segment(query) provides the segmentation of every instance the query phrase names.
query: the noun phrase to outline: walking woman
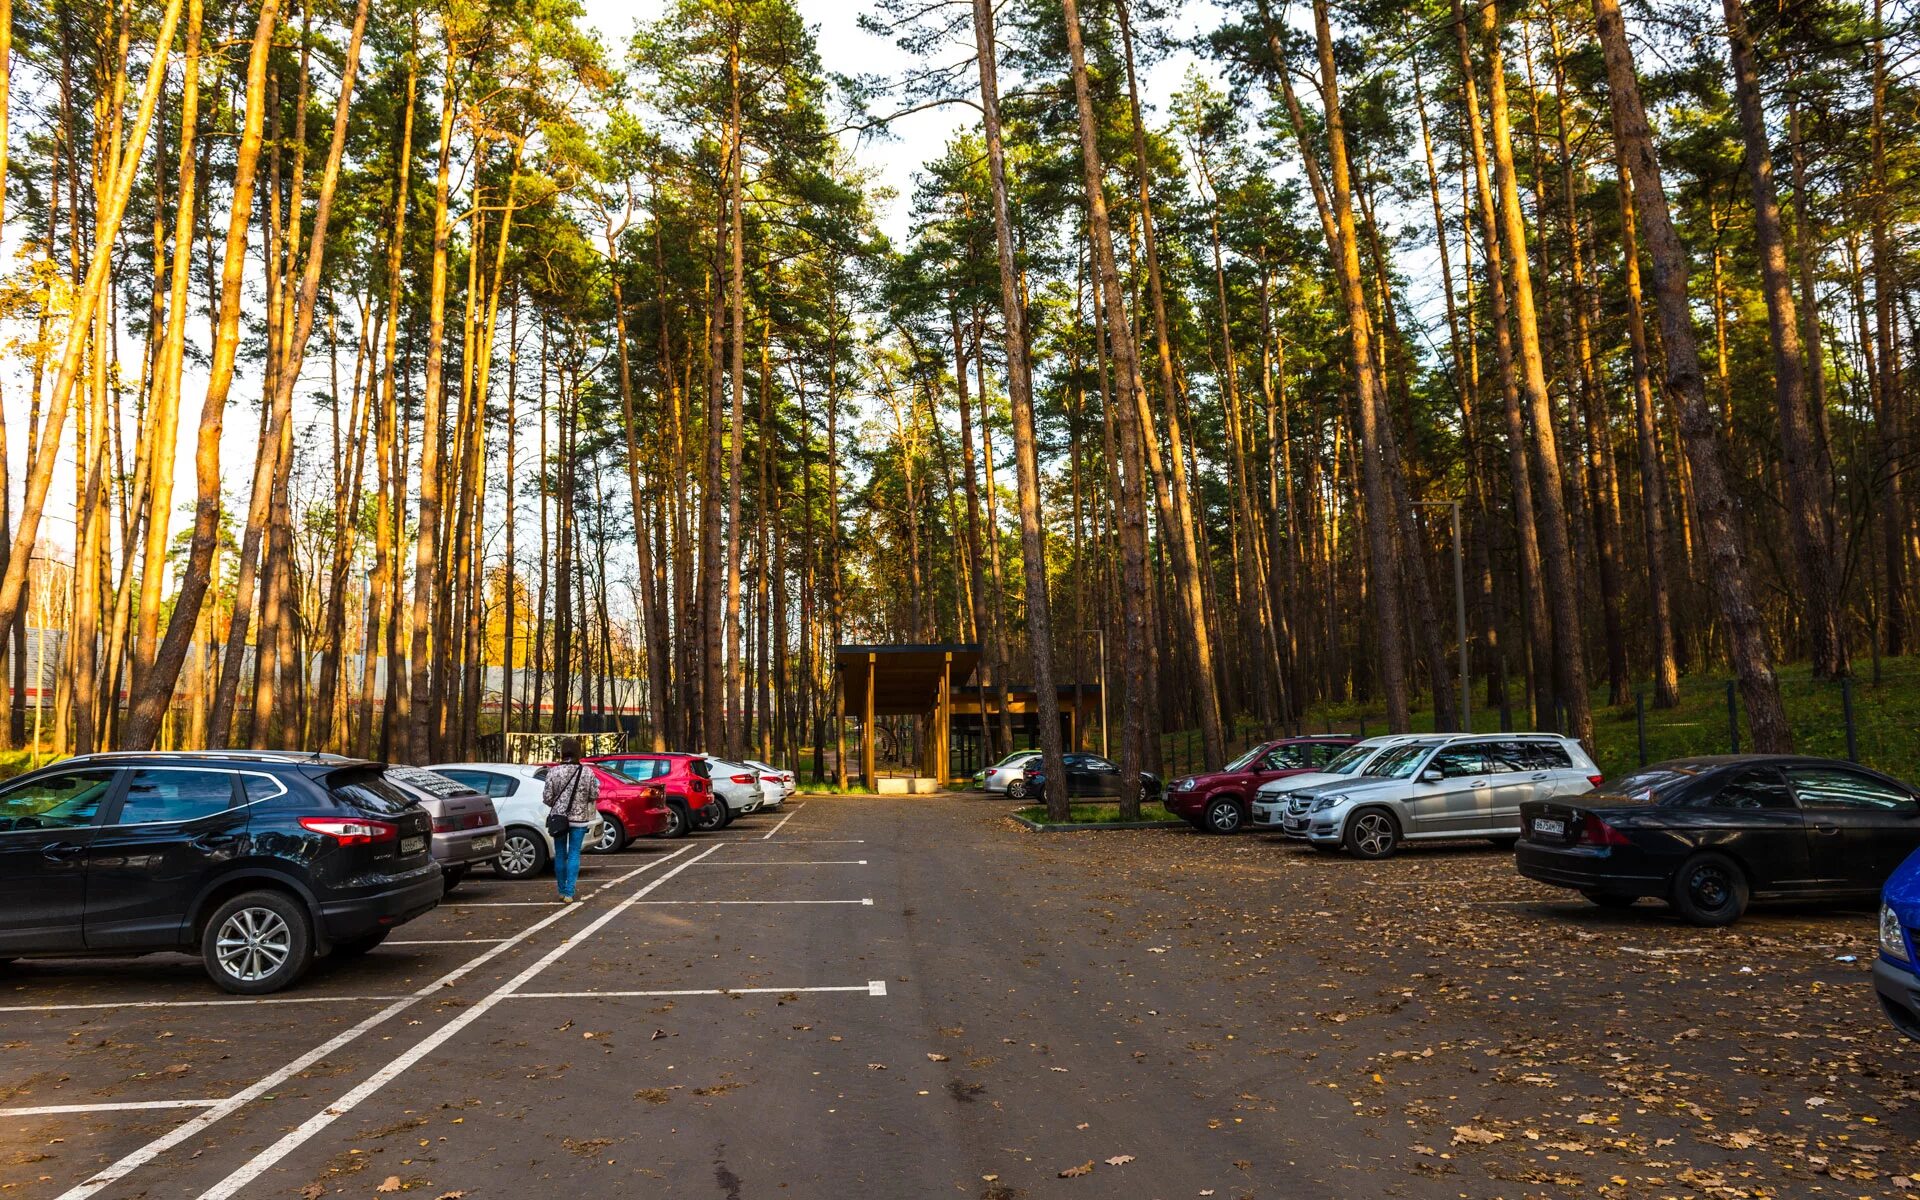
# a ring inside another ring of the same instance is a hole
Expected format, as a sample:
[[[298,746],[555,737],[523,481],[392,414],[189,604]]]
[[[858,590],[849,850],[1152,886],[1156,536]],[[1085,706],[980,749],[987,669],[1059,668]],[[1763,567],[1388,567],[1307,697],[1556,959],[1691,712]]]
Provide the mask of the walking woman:
[[[548,825],[555,847],[555,875],[560,900],[564,903],[573,903],[585,836],[596,815],[599,786],[594,769],[580,761],[582,749],[579,738],[567,737],[559,744],[561,763],[549,771],[544,783],[543,800],[549,810]]]

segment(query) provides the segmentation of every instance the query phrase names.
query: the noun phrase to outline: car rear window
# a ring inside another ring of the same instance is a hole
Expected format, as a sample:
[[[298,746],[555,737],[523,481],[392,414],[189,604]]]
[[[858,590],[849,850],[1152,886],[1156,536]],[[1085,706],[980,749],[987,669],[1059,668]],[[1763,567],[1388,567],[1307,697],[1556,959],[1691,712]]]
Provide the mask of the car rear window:
[[[467,784],[434,771],[421,768],[402,766],[389,766],[386,772],[387,776],[409,787],[440,799],[463,798],[481,794]]]
[[[1565,747],[1559,743],[1543,741],[1528,741],[1520,743],[1529,769],[1538,770],[1570,769],[1573,765],[1571,757]]]
[[[1695,777],[1693,772],[1664,767],[1646,768],[1607,783],[1602,792],[1586,799],[1598,801],[1604,796],[1636,801],[1663,804],[1679,803],[1684,797],[1686,787]]]
[[[712,773],[707,760],[698,758],[689,759],[689,768],[692,774],[699,778],[710,779]]]
[[[330,774],[326,779],[328,791],[338,801],[369,815],[378,816],[394,816],[418,809],[418,803],[385,779],[382,770],[376,767],[358,767]]]

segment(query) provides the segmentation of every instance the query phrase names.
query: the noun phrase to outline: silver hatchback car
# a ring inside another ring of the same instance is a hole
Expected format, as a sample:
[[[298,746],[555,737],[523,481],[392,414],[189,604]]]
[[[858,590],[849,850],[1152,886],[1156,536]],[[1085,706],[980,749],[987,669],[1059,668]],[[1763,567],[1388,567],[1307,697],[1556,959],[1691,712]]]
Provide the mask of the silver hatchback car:
[[[1503,842],[1521,835],[1520,806],[1527,801],[1584,794],[1601,782],[1601,773],[1578,741],[1555,734],[1526,733],[1493,735],[1457,734],[1413,738],[1380,752],[1354,777],[1288,794],[1281,829],[1286,836],[1326,849],[1343,848],[1360,858],[1390,857],[1404,841],[1481,838]]]

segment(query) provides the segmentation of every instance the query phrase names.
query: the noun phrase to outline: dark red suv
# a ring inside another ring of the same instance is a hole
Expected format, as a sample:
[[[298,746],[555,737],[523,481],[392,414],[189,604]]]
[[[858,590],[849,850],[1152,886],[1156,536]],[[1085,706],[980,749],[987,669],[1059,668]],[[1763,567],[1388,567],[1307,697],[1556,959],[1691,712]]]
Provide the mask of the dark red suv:
[[[1165,794],[1164,808],[1204,831],[1222,834],[1236,833],[1250,821],[1252,801],[1260,786],[1268,781],[1320,769],[1359,739],[1343,734],[1272,740],[1254,746],[1219,771],[1186,776],[1176,780]]]
[[[632,782],[660,787],[663,791],[669,814],[667,827],[659,836],[670,838],[684,837],[696,824],[694,815],[715,800],[708,762],[700,756],[680,753],[627,753],[587,757],[585,761]]]

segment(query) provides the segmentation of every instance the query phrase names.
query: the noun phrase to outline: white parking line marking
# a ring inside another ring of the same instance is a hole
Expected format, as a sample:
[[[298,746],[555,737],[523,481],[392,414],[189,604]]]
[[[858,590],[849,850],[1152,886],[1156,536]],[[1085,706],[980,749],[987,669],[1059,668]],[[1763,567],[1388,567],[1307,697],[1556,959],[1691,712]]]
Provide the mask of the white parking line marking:
[[[409,998],[401,995],[348,995],[344,996],[276,997],[166,1001],[133,1001],[54,1005],[28,1005],[0,1007],[0,1012],[57,1012],[133,1008],[219,1007],[228,1006],[306,1004],[355,1002],[389,1002]]]
[[[0,1108],[0,1116],[16,1117],[29,1116],[79,1114],[102,1112],[212,1107],[222,1102],[216,1099],[198,1100],[169,1100],[66,1105],[58,1105]]]
[[[388,940],[382,943],[383,946],[451,945],[460,944],[490,944],[504,939],[484,938],[454,938],[446,939]]]
[[[872,898],[855,899],[779,899],[757,900],[654,900],[640,901],[640,905],[676,905],[687,904],[710,905],[804,905],[808,904],[823,905],[855,904],[865,906],[873,906]]]
[[[763,835],[761,840],[770,840],[802,808],[805,804],[796,804],[793,809],[780,819],[767,833]]]
[[[868,865],[868,860],[755,860],[751,861],[718,861],[702,865],[720,867],[803,866],[844,865]]]
[[[62,1194],[57,1200],[85,1200],[181,1143],[284,1083],[408,1008],[432,996],[574,910],[570,905],[554,912],[409,995],[402,998],[191,1119],[122,1158]],[[684,852],[685,847],[643,864],[602,888],[619,883]],[[235,1001],[215,1001],[211,1003],[239,1003]]]
[[[872,996],[885,996],[885,981],[870,981],[859,985],[787,987],[720,988],[708,989],[589,991],[534,993],[514,993],[512,999],[652,998],[718,995],[722,996],[764,994],[816,993],[862,993]]]
[[[199,1200],[227,1200],[331,1123],[386,1086],[521,987],[655,889],[721,847],[713,846],[646,884],[633,895],[610,908],[498,988],[396,1058],[320,1112],[311,1117],[200,1196]]]
[[[559,900],[551,901],[527,902],[446,901],[442,903],[440,907],[557,907],[562,904]]]
[[[781,844],[794,846],[832,844],[864,844],[867,839],[795,839],[781,838]],[[724,835],[710,835],[709,840],[735,842],[768,841],[764,836],[732,837]]]

